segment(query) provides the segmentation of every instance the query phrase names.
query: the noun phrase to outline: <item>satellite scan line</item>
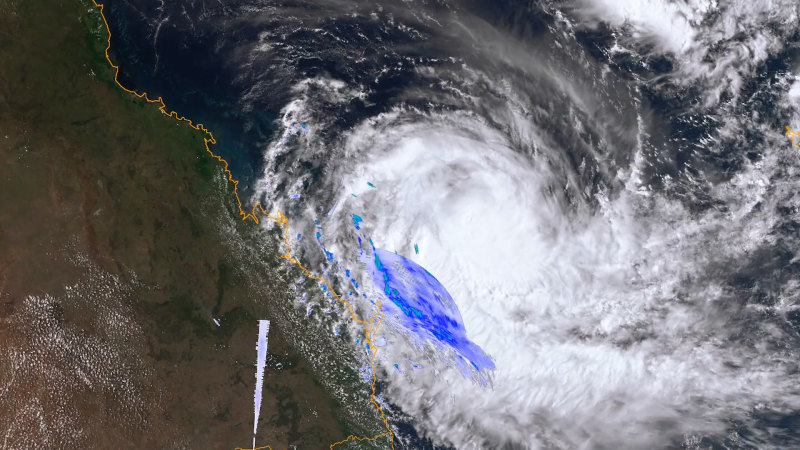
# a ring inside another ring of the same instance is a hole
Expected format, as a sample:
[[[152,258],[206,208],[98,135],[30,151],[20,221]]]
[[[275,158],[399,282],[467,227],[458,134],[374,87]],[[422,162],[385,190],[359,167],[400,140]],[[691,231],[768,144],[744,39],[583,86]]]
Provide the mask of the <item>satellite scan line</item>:
[[[257,352],[256,375],[256,383],[254,395],[254,415],[253,438],[253,448],[256,448],[256,437],[259,417],[260,413],[262,397],[263,377],[264,370],[266,363],[268,340],[268,335],[270,324],[270,320],[258,320],[258,338],[256,348]]]

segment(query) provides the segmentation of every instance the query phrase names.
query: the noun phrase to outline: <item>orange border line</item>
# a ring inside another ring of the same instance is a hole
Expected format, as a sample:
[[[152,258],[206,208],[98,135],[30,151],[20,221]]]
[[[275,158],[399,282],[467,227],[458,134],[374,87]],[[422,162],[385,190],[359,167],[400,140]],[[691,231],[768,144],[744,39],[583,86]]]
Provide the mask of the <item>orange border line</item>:
[[[795,139],[796,137],[800,137],[800,131],[793,131],[787,124],[786,128],[786,132],[785,135],[790,138],[792,144],[800,150],[800,143],[798,143]]]
[[[372,371],[372,378],[370,400],[380,413],[381,418],[387,431],[372,437],[359,437],[352,435],[341,441],[336,442],[330,445],[331,450],[337,445],[353,440],[364,441],[373,441],[389,435],[391,448],[394,449],[393,441],[394,435],[389,426],[384,412],[375,398],[375,391],[376,375],[374,361],[378,349],[373,344],[374,337],[383,319],[383,313],[380,301],[376,303],[378,310],[366,321],[358,318],[352,305],[340,297],[327,280],[313,275],[304,267],[300,261],[292,256],[288,235],[289,227],[288,220],[281,211],[277,210],[275,215],[268,214],[260,203],[256,203],[249,213],[244,210],[238,192],[238,180],[234,179],[231,172],[227,161],[212,151],[208,144],[217,144],[213,134],[201,123],[195,123],[174,111],[168,111],[165,103],[161,97],[150,99],[146,92],[139,93],[125,87],[119,82],[118,77],[120,68],[112,62],[109,53],[111,46],[111,33],[109,25],[104,13],[104,5],[92,0],[94,6],[98,8],[108,33],[107,45],[105,51],[105,57],[110,66],[115,70],[114,77],[114,82],[124,91],[150,103],[155,103],[159,105],[158,110],[167,116],[186,123],[192,128],[204,133],[204,144],[206,149],[211,156],[223,164],[223,170],[229,180],[234,186],[234,192],[241,220],[252,219],[255,224],[259,224],[258,212],[274,221],[284,229],[285,252],[280,257],[299,267],[309,279],[313,279],[325,284],[338,301],[347,306],[354,322],[365,325],[365,339],[370,348],[370,364]],[[267,445],[253,449],[244,449],[237,446],[236,450],[272,450],[271,446]],[[377,316],[378,322],[374,323]]]

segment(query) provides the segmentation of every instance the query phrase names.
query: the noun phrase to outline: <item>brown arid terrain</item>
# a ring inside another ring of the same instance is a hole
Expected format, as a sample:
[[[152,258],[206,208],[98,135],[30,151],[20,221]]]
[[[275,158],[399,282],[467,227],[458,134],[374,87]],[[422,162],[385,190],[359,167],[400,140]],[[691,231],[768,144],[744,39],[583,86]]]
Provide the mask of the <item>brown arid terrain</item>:
[[[202,133],[159,112],[157,107],[119,89],[104,54],[107,37],[100,14],[90,0],[23,1],[0,0],[0,115],[0,449],[232,448],[249,445],[252,438],[254,367],[257,318],[272,320],[258,440],[274,448],[323,448],[351,433],[366,434],[381,428],[362,388],[351,389],[370,420],[357,420],[319,375],[327,362],[300,356],[315,328],[299,323],[301,315],[291,305],[291,271],[278,257],[278,233],[240,219],[233,191],[220,163],[205,151]]]

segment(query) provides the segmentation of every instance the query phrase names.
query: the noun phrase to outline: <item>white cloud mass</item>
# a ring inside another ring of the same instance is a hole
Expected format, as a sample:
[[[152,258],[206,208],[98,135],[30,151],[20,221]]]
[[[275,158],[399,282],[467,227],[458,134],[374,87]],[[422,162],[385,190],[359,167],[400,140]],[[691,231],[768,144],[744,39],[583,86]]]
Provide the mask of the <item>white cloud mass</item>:
[[[795,380],[789,376],[795,364],[778,353],[767,351],[768,343],[736,344],[742,312],[727,303],[737,300],[712,272],[768,242],[773,211],[753,209],[766,190],[763,169],[751,167],[718,192],[730,202],[731,210],[693,215],[679,203],[635,189],[626,190],[613,200],[603,198],[595,213],[570,214],[541,190],[550,174],[514,154],[497,134],[470,118],[448,116],[390,129],[374,122],[354,132],[350,146],[369,146],[371,156],[344,181],[359,195],[349,208],[363,215],[377,246],[408,255],[435,275],[449,289],[461,311],[469,337],[495,359],[497,367],[492,388],[479,388],[455,371],[416,371],[411,375],[390,370],[391,363],[402,358],[406,349],[386,346],[382,351],[392,399],[437,437],[455,443],[458,448],[494,448],[505,443],[520,443],[529,447],[596,448],[640,448],[670,439],[688,439],[694,433],[723,433],[729,416],[768,406],[776,409],[800,407]],[[359,190],[369,179],[379,188]],[[413,255],[412,244],[419,243],[420,255]],[[771,328],[757,333],[776,333]]]
[[[571,3],[561,17],[570,29],[608,23],[615,29],[616,51],[666,53],[676,61],[670,76],[677,84],[700,86],[704,103],[686,108],[719,121],[694,142],[668,141],[637,87],[625,92],[621,82],[569,44],[553,39],[550,49],[564,47],[572,59],[559,62],[540,48],[529,51],[513,38],[492,35],[490,44],[502,49],[483,61],[444,73],[418,67],[419,76],[442,77],[440,98],[469,108],[424,108],[402,105],[360,121],[330,141],[311,137],[291,148],[271,143],[262,190],[279,207],[288,203],[279,185],[310,175],[277,169],[278,162],[297,169],[300,161],[320,161],[318,196],[289,216],[305,233],[322,210],[325,245],[348,267],[354,267],[351,214],[358,214],[377,247],[404,254],[427,269],[448,289],[461,311],[468,337],[494,359],[496,369],[488,386],[481,386],[406,339],[401,330],[386,324],[378,362],[387,388],[383,396],[408,414],[426,436],[459,449],[508,448],[650,448],[682,445],[694,449],[706,435],[738,438],[731,423],[753,424],[761,412],[788,413],[800,409],[795,332],[786,326],[786,313],[798,309],[795,281],[765,295],[760,278],[795,260],[777,255],[781,210],[798,210],[795,188],[784,180],[798,176],[796,154],[783,152],[781,132],[733,109],[743,83],[775,52],[797,16],[797,5],[789,2],[604,1]],[[334,81],[300,83],[298,99],[284,110],[285,118],[307,117],[312,128],[324,128],[333,120],[314,113],[316,104],[346,104],[348,96],[366,98],[360,89],[349,93]],[[763,152],[724,174],[703,172],[702,157],[715,157],[747,130],[759,134]],[[409,357],[429,358],[428,369],[397,371],[392,365]],[[769,447],[766,426],[750,430],[745,444]],[[477,42],[486,24],[462,18],[465,28]],[[691,148],[684,168],[658,173],[659,167],[676,168],[676,153]],[[799,90],[787,80],[782,104],[789,109]],[[309,86],[331,86],[328,94],[310,95]],[[689,196],[702,195],[707,207],[695,207]]]

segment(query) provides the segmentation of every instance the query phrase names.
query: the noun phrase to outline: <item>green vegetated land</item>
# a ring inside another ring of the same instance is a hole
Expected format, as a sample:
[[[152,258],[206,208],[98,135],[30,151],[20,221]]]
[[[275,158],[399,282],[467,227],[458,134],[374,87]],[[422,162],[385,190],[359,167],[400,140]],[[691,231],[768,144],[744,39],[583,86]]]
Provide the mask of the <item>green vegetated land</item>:
[[[0,0],[0,103],[0,448],[230,448],[249,445],[252,435],[256,319],[272,319],[259,441],[274,448],[323,448],[351,433],[368,433],[380,427],[370,419],[360,425],[318,377],[312,363],[297,353],[298,338],[290,334],[297,315],[291,306],[292,287],[278,271],[277,240],[251,222],[239,220],[231,185],[223,177],[221,165],[206,153],[200,132],[159,113],[156,107],[120,90],[113,82],[113,72],[103,56],[107,36],[99,12],[89,0],[38,1]],[[371,408],[362,391],[363,409]],[[217,328],[211,318],[222,320]]]

